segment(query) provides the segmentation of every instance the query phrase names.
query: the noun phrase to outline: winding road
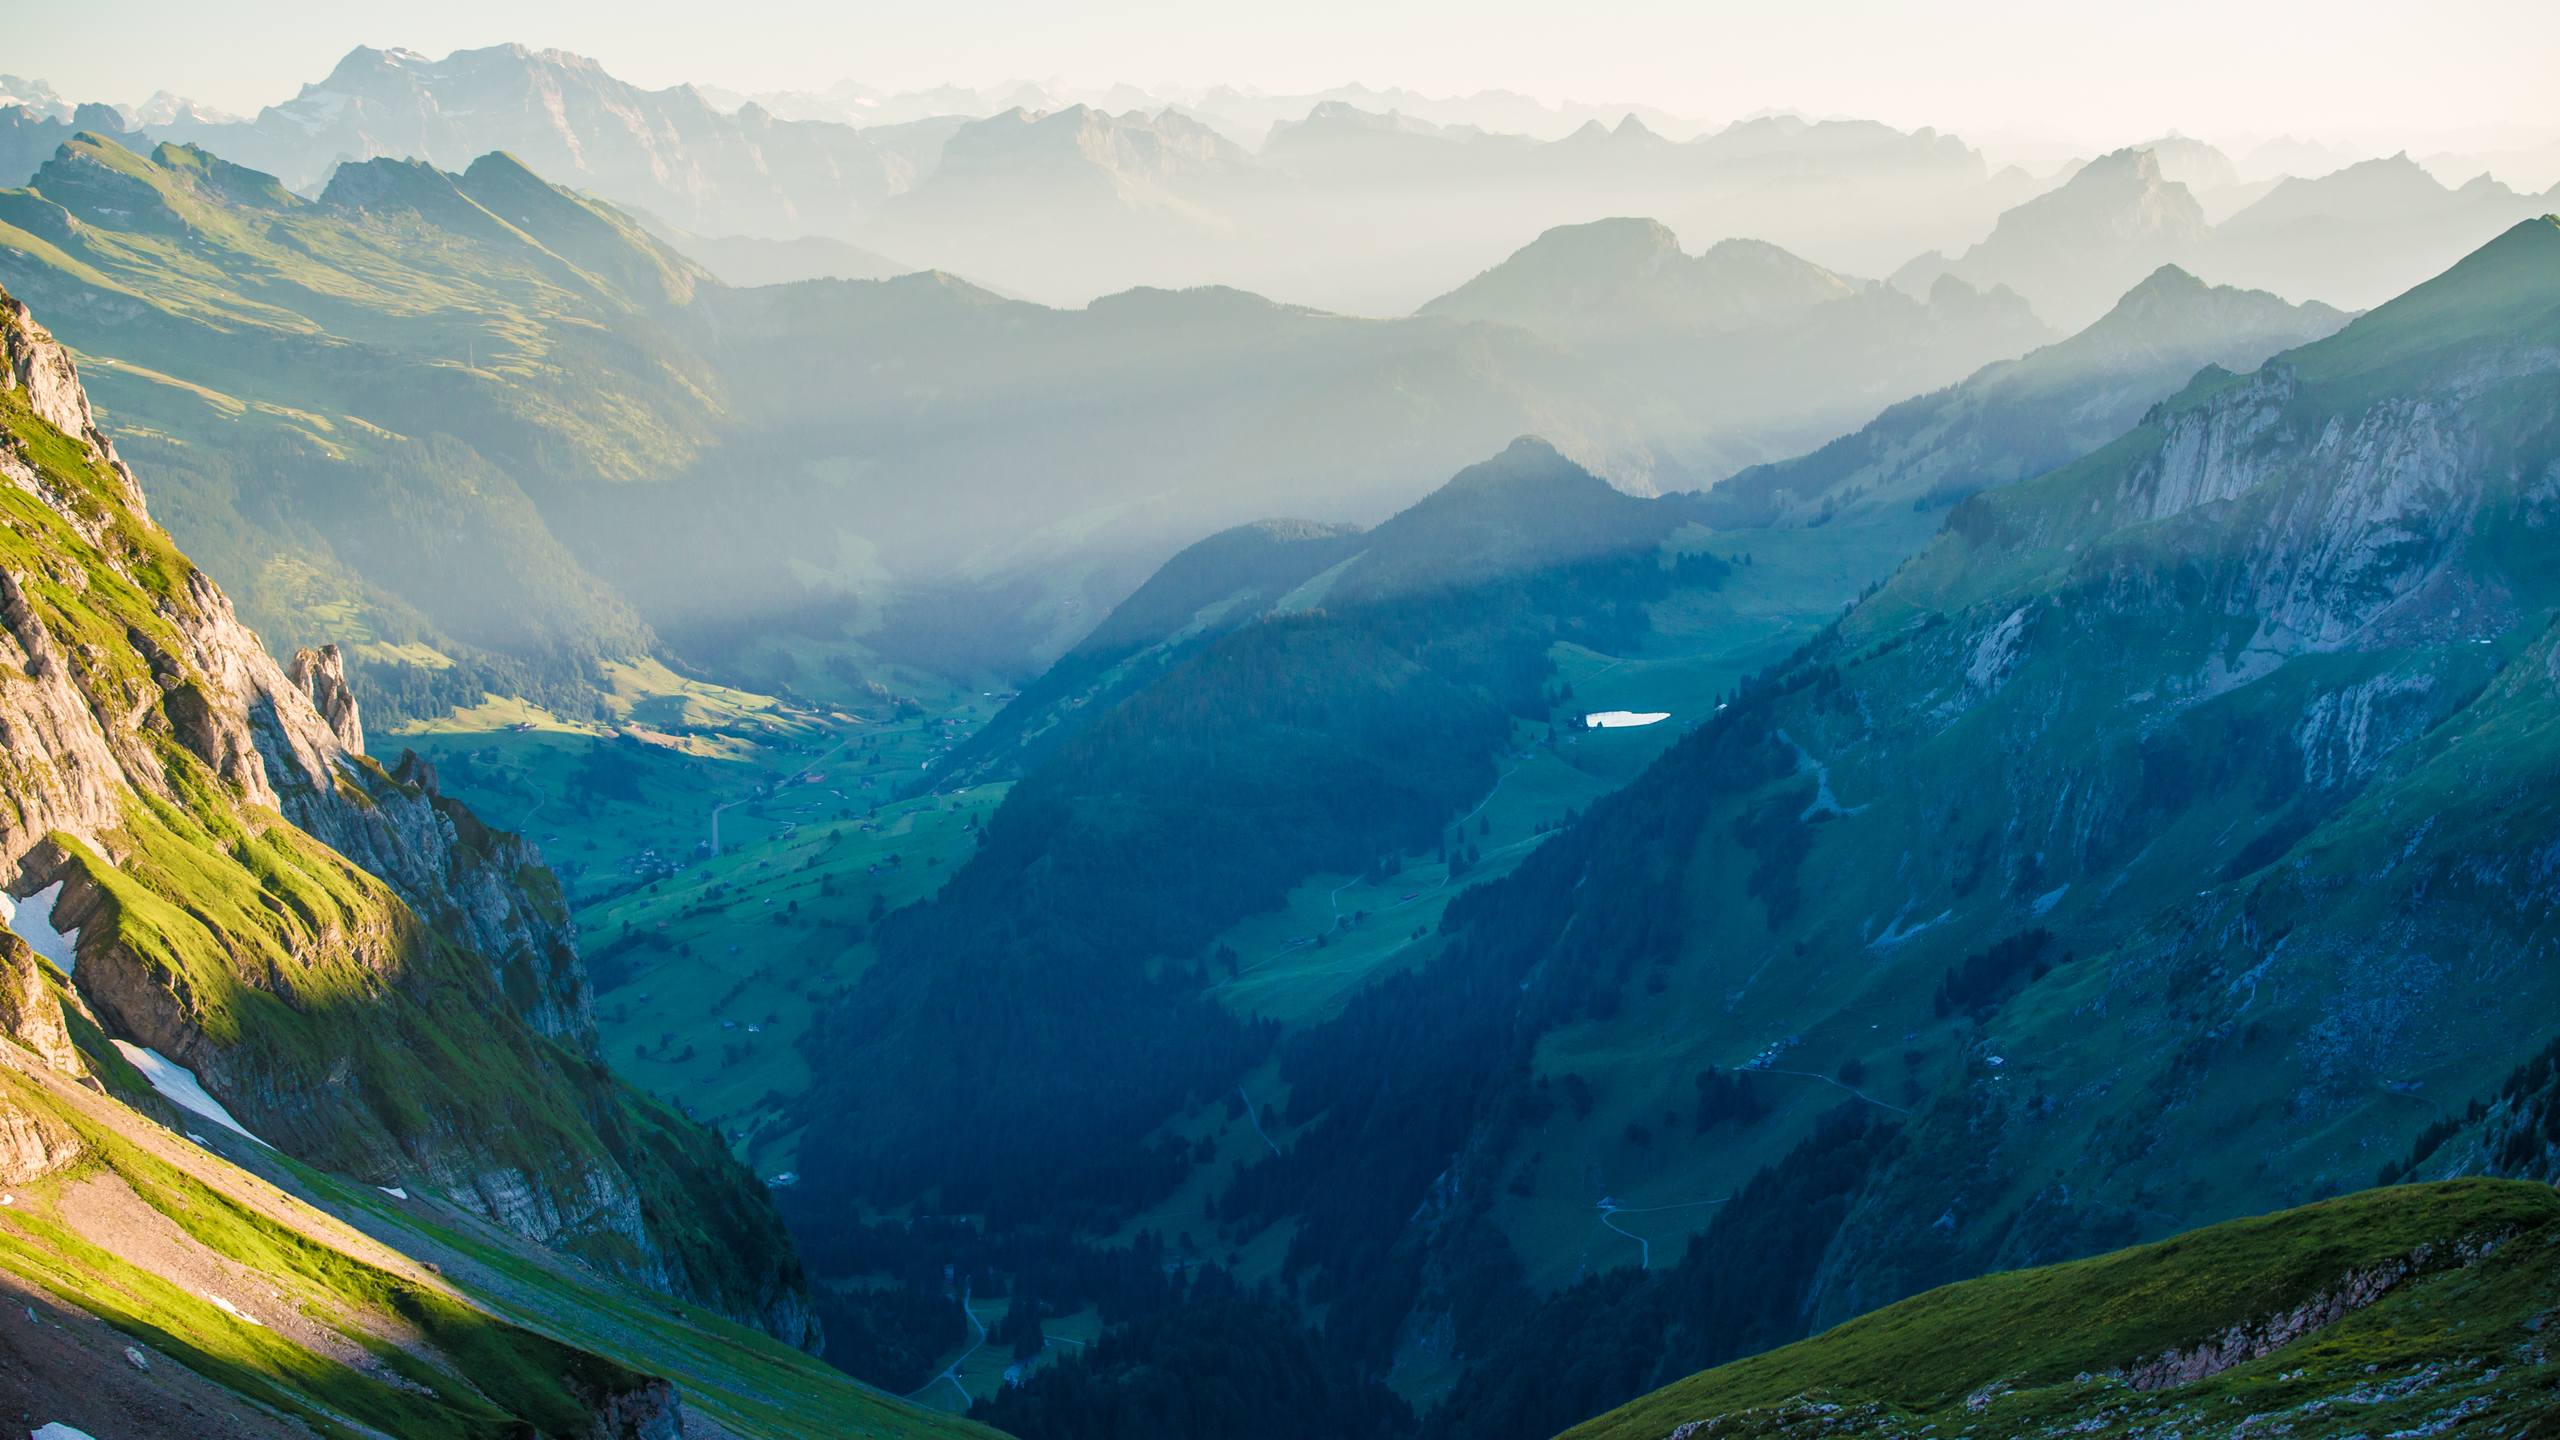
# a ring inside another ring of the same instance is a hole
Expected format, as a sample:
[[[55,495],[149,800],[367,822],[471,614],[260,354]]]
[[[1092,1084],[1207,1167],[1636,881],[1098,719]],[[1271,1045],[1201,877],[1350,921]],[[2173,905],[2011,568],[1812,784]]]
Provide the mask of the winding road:
[[[1791,1075],[1820,1080],[1847,1091],[1858,1099],[1870,1104],[1901,1114],[1908,1115],[1914,1112],[1904,1107],[1880,1100],[1832,1076],[1811,1072],[1773,1067],[1761,1067],[1755,1071],[1743,1072]]]
[[[1648,1238],[1627,1230],[1616,1223],[1615,1216],[1622,1214],[1644,1214],[1705,1207],[1728,1203],[1733,1196],[1647,1207],[1627,1207],[1618,1205],[1613,1198],[1604,1197],[1598,1204],[1601,1225],[1613,1232],[1638,1243],[1640,1247],[1640,1268],[1650,1270],[1650,1243]]]
[[[977,1334],[973,1343],[939,1374],[906,1398],[912,1401],[919,1400],[937,1385],[947,1381],[959,1391],[964,1412],[975,1401],[956,1372],[963,1364],[985,1345],[989,1332],[971,1306],[971,1288],[965,1283],[961,1307]]]
[[[852,744],[853,737],[849,735],[835,746],[806,764],[797,771],[772,785],[764,795],[751,795],[720,803],[710,808],[710,855],[716,858],[722,854],[719,823],[721,813],[727,809],[751,803],[757,799],[768,798],[804,777]]]
[[[1245,1112],[1256,1134],[1270,1150],[1275,1158],[1281,1156],[1281,1150],[1264,1129],[1259,1120],[1258,1114],[1250,1097],[1242,1085],[1238,1086],[1238,1094],[1244,1105]]]

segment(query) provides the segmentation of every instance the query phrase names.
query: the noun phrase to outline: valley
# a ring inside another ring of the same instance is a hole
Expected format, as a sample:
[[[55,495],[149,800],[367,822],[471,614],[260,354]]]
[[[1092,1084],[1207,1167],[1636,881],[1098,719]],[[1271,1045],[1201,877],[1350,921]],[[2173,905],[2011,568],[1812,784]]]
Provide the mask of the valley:
[[[2048,87],[1997,60],[2024,19],[1724,15],[1758,50],[1665,13],[1642,45],[1697,71],[1650,102],[1319,84],[1256,61],[1269,85],[784,82],[757,34],[834,65],[850,20],[744,8],[686,37],[639,15],[611,50],[353,48],[319,20],[224,86],[273,91],[237,115],[170,92],[118,105],[0,74],[0,1299],[0,1417],[45,1440],[226,1436],[497,1439],[1702,1440],[1717,1436],[2546,1436],[2560,1389],[2543,1326],[2560,1292],[2560,888],[2560,129],[2434,118],[2518,103],[2490,29],[2367,17],[2439,62],[2353,89],[2362,120],[2303,139],[2227,122],[2344,95],[2362,38],[2276,45],[2242,86],[2215,59],[2265,40],[2245,5],[2138,93],[2110,71],[2156,38],[2057,12]],[[1894,33],[1879,115],[2119,114],[1938,128],[1807,109],[1693,115],[1706,72],[1742,63],[1822,95]],[[1117,40],[977,17],[985,53],[1123,55]],[[945,65],[900,43],[953,19],[870,18],[861,55]],[[48,15],[38,46],[110,54],[94,19]],[[143,26],[114,73],[181,68]],[[1486,63],[1440,24],[1433,74]]]

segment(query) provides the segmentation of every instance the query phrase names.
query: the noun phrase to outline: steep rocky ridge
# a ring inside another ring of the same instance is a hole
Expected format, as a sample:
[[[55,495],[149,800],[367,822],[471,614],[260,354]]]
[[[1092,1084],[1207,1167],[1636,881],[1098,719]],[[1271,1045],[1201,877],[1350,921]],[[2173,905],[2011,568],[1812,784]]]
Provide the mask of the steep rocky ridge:
[[[18,896],[56,887],[52,925],[79,938],[72,984],[110,1032],[183,1063],[254,1131],[301,1156],[382,1184],[427,1183],[521,1231],[622,1272],[755,1318],[796,1343],[810,1337],[797,1266],[761,1191],[712,1141],[612,1081],[597,1056],[584,974],[556,887],[522,838],[493,832],[437,792],[421,764],[390,773],[349,745],[362,728],[333,654],[300,655],[290,677],[235,618],[225,597],[151,522],[132,474],[97,427],[69,358],[16,299],[0,299],[0,420],[0,662],[0,742],[10,777],[0,809],[0,879]]]

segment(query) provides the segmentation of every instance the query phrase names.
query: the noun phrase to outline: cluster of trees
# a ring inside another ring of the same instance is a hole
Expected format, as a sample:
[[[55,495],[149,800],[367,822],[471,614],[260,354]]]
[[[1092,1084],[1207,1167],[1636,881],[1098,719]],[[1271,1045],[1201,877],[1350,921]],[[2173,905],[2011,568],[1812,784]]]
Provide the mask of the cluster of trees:
[[[2055,940],[2051,930],[2035,926],[1968,955],[1947,971],[1933,993],[1933,1011],[1939,1017],[1985,1009],[2004,996],[2021,977],[2040,978],[2051,969],[2047,956]]]
[[[1759,1081],[1747,1072],[1711,1067],[1696,1076],[1697,1101],[1694,1126],[1700,1135],[1726,1123],[1748,1126],[1768,1114],[1772,1106]],[[1856,1085],[1858,1078],[1847,1073],[1844,1066],[1843,1084]]]
[[[825,1335],[824,1359],[834,1366],[893,1393],[910,1393],[926,1385],[938,1371],[942,1357],[964,1344],[970,1327],[956,1298],[897,1285],[873,1288],[819,1287],[815,1307]]]
[[[1287,1307],[1269,1296],[1205,1296],[1181,1312],[1163,1314],[1108,1333],[1086,1351],[1061,1358],[973,1408],[970,1415],[1026,1440],[1116,1440],[1130,1436],[1216,1436],[1226,1440],[1294,1440],[1315,1434],[1344,1440],[1406,1440],[1415,1424],[1409,1408],[1383,1385],[1328,1356]]]

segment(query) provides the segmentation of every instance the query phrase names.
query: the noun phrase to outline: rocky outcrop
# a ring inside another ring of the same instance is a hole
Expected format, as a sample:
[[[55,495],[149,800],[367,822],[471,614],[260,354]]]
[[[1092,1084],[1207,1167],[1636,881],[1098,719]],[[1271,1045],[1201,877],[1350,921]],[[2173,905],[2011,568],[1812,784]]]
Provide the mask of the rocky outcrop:
[[[90,404],[69,356],[36,321],[25,305],[12,297],[0,300],[0,347],[6,354],[5,373],[0,373],[0,389],[20,389],[34,413],[67,435],[88,439],[103,448],[105,443],[96,428]]]
[[[2133,1390],[2148,1391],[2195,1383],[2272,1353],[2371,1305],[2414,1276],[2441,1268],[2448,1255],[2458,1263],[2477,1258],[2495,1245],[2465,1244],[2440,1250],[2427,1245],[2398,1260],[2352,1270],[2328,1288],[2294,1306],[2238,1324],[2193,1346],[2167,1351],[2126,1368],[2122,1377]]]
[[[354,697],[347,682],[341,651],[336,644],[327,644],[317,648],[297,650],[287,669],[288,678],[304,690],[345,750],[361,754],[365,749],[363,731]]]
[[[683,1410],[674,1387],[664,1381],[652,1379],[639,1388],[608,1397],[595,1405],[594,1417],[587,1431],[587,1440],[683,1440],[685,1429]]]
[[[67,1168],[81,1158],[84,1152],[77,1136],[62,1124],[27,1108],[0,1093],[0,1185],[22,1185]]]
[[[45,978],[41,959],[18,936],[0,930],[0,1035],[24,1047],[49,1069],[75,1078],[86,1070],[73,1044],[60,1001]]]

